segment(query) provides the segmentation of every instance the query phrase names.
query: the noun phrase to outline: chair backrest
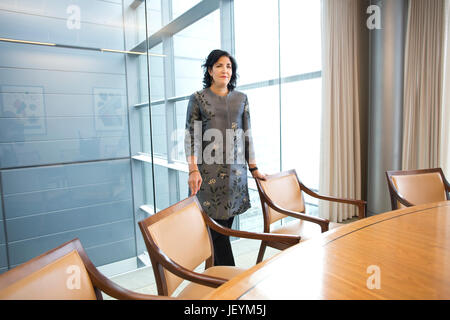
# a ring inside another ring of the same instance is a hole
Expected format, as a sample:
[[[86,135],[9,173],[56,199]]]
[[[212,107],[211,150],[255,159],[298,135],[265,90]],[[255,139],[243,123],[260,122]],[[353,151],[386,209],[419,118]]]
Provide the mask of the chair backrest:
[[[179,265],[192,271],[205,261],[209,260],[208,265],[212,265],[213,255],[213,249],[209,231],[202,214],[201,207],[196,197],[190,197],[139,222],[140,227],[150,256],[158,288],[158,294],[167,296],[171,295],[181,283],[183,279],[168,271],[162,264],[163,260],[167,258]]]
[[[445,178],[441,169],[439,167],[434,169],[415,170],[403,171],[390,171],[386,172],[391,199],[392,208],[393,210],[406,207],[399,200],[400,197],[406,200],[413,205],[417,205],[448,200],[448,195],[444,184]]]
[[[305,205],[302,190],[295,170],[290,170],[279,173],[273,175],[267,176],[265,181],[261,180],[257,180],[258,192],[259,190],[265,221],[265,232],[270,232],[266,226],[286,217],[286,215],[280,213],[269,207],[266,202],[264,194],[274,203],[280,207],[288,210],[305,213]]]
[[[93,285],[81,256],[84,252],[78,239],[74,239],[23,264],[0,275],[0,300],[60,300],[93,300],[101,298],[101,294]]]

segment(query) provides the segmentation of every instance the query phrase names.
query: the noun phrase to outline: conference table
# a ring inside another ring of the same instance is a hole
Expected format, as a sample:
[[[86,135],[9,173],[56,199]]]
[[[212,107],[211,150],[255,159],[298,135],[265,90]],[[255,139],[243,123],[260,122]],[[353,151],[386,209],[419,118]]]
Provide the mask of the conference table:
[[[322,234],[313,239],[295,245],[258,264],[214,290],[204,299],[213,300],[299,300],[331,299],[335,300],[400,299],[450,299],[450,201],[445,201],[401,209],[359,220]]]

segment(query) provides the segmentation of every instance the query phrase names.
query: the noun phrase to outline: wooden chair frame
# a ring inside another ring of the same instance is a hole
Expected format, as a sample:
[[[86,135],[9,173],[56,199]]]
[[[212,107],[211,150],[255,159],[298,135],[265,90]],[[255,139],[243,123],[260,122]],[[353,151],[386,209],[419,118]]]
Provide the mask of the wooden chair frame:
[[[205,261],[205,269],[211,268],[214,264],[214,252],[213,245],[209,228],[228,236],[258,240],[276,242],[280,242],[292,245],[299,243],[301,237],[290,235],[278,235],[250,232],[230,229],[222,226],[209,217],[202,208],[195,195],[188,198],[143,220],[138,223],[144,238],[145,243],[151,260],[156,281],[159,295],[168,296],[168,290],[164,273],[164,268],[179,277],[192,282],[211,287],[216,288],[228,281],[227,279],[201,274],[185,268],[174,261],[158,248],[152,237],[147,227],[195,202],[199,209],[208,228],[208,232],[211,248],[211,256]]]
[[[321,227],[321,233],[329,231],[329,220],[305,214],[306,213],[296,212],[282,208],[272,201],[268,195],[265,192],[259,179],[255,179],[260,198],[264,221],[264,233],[270,233],[270,228],[269,207],[278,212],[291,217],[311,222],[317,224]],[[367,202],[363,200],[356,200],[339,198],[321,195],[311,190],[302,183],[298,177],[295,169],[293,169],[268,176],[267,179],[279,178],[290,175],[295,175],[297,181],[300,187],[300,191],[305,193],[317,199],[340,203],[352,204],[357,206],[359,211],[358,216],[359,220],[365,218],[367,214]],[[257,262],[263,261],[262,260],[267,246],[282,250],[287,249],[289,245],[278,243],[262,242],[258,256]]]
[[[447,200],[450,200],[450,185],[443,172],[441,168],[433,168],[429,169],[410,170],[396,171],[386,171],[386,175],[391,201],[392,210],[398,210],[398,205],[397,201],[407,207],[415,206],[403,197],[397,190],[392,180],[392,176],[407,175],[412,175],[432,173],[438,173],[440,174],[444,184],[444,188],[446,192],[446,196]]]
[[[92,283],[97,300],[103,300],[102,291],[114,298],[128,300],[167,300],[169,297],[162,297],[137,293],[124,288],[111,281],[98,271],[87,255],[79,239],[77,238],[65,243],[58,247],[46,252],[41,255],[30,260],[0,275],[0,290],[18,281],[26,276],[43,268],[49,264],[63,257],[73,251],[76,250],[83,262]]]

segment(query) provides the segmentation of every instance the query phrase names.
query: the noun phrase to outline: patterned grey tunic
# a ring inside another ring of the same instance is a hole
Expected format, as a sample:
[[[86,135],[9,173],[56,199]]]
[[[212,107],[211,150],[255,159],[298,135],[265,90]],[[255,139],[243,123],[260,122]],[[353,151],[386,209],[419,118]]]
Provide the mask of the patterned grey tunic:
[[[250,203],[247,180],[247,163],[254,163],[254,150],[251,133],[250,116],[247,96],[243,92],[233,91],[226,96],[219,96],[212,92],[209,87],[191,95],[187,109],[185,151],[187,156],[195,155],[198,159],[197,163],[203,181],[199,191],[197,197],[206,213],[213,219],[224,220],[245,212],[251,207]]]

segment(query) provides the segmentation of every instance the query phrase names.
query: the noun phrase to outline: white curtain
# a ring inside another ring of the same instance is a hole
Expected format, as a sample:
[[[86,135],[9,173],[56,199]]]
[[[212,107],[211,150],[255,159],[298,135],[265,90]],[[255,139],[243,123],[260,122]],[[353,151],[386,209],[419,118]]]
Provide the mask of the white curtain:
[[[445,12],[446,12],[446,52],[445,57],[444,90],[443,101],[442,118],[441,133],[440,160],[440,164],[447,178],[450,179],[450,1],[447,0]]]
[[[440,167],[443,156],[443,150],[448,148],[448,137],[443,139],[443,133],[449,129],[444,125],[443,110],[445,46],[445,0],[410,0],[409,4],[408,21],[405,52],[404,101],[402,166],[404,170]],[[449,99],[447,94],[445,99]]]
[[[321,154],[319,192],[324,195],[333,196],[341,198],[361,199],[361,164],[360,131],[360,77],[358,48],[359,44],[359,34],[358,30],[362,27],[359,21],[358,4],[359,0],[322,0],[323,9],[322,22],[322,30],[323,70],[322,74],[323,88],[322,122],[321,135]],[[357,215],[357,207],[348,205],[332,203],[325,201],[319,201],[319,216],[335,222],[340,222]]]

